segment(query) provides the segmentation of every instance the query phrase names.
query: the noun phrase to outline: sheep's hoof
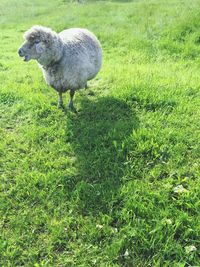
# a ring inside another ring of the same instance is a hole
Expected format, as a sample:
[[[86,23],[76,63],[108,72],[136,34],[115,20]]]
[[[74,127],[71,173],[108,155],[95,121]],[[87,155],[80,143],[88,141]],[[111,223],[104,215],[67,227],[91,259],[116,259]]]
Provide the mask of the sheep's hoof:
[[[67,110],[73,111],[71,112],[77,113],[77,111],[75,107],[73,106],[74,105],[69,103],[67,108],[69,109]]]
[[[60,109],[64,109],[64,105],[62,103],[58,103],[57,108]]]

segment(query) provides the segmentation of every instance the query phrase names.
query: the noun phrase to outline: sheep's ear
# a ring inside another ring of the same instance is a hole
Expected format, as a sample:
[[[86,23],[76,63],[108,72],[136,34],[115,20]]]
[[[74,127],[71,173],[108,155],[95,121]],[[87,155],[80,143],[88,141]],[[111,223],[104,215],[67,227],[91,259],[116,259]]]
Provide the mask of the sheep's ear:
[[[38,43],[35,45],[36,51],[36,52],[40,54],[44,52],[44,44],[40,43]]]

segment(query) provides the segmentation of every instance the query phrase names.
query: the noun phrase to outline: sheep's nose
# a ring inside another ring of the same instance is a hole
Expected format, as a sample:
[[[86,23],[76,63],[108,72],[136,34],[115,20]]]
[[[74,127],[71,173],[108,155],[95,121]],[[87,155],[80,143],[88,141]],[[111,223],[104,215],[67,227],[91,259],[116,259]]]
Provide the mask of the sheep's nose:
[[[19,56],[23,57],[21,56],[23,56],[23,51],[24,50],[20,49],[18,51]]]

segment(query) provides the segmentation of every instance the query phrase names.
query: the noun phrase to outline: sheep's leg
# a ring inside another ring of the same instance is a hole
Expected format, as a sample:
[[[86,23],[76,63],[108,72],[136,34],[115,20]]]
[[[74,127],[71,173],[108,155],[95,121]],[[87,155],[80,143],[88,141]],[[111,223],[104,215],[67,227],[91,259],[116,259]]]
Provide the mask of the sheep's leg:
[[[60,91],[58,94],[58,108],[62,108],[63,107],[63,103],[62,94]]]
[[[88,86],[86,81],[85,88],[86,89],[88,89]]]
[[[68,106],[69,109],[74,109],[73,102],[73,97],[75,93],[75,91],[71,89],[70,92],[70,100]]]

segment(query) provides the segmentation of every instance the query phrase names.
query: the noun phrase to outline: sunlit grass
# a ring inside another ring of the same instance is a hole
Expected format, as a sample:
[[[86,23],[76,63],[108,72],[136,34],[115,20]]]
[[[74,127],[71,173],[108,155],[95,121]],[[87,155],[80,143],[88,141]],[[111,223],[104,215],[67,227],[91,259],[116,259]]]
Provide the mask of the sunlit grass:
[[[199,125],[200,109],[200,39],[199,0],[188,1],[184,0],[84,1],[80,4],[63,0],[55,1],[36,0],[32,1],[0,0],[0,175],[1,179],[0,194],[0,266],[101,266],[142,266],[199,266],[200,206],[200,181],[200,129]],[[57,31],[70,27],[84,27],[94,32],[102,43],[104,54],[104,62],[103,67],[97,78],[89,83],[89,88],[76,93],[74,102],[78,110],[77,114],[59,110],[56,106],[57,97],[55,92],[46,85],[40,70],[35,62],[24,63],[18,56],[17,51],[22,41],[23,32],[34,24],[39,24],[50,27]],[[176,191],[178,185],[181,190]]]

